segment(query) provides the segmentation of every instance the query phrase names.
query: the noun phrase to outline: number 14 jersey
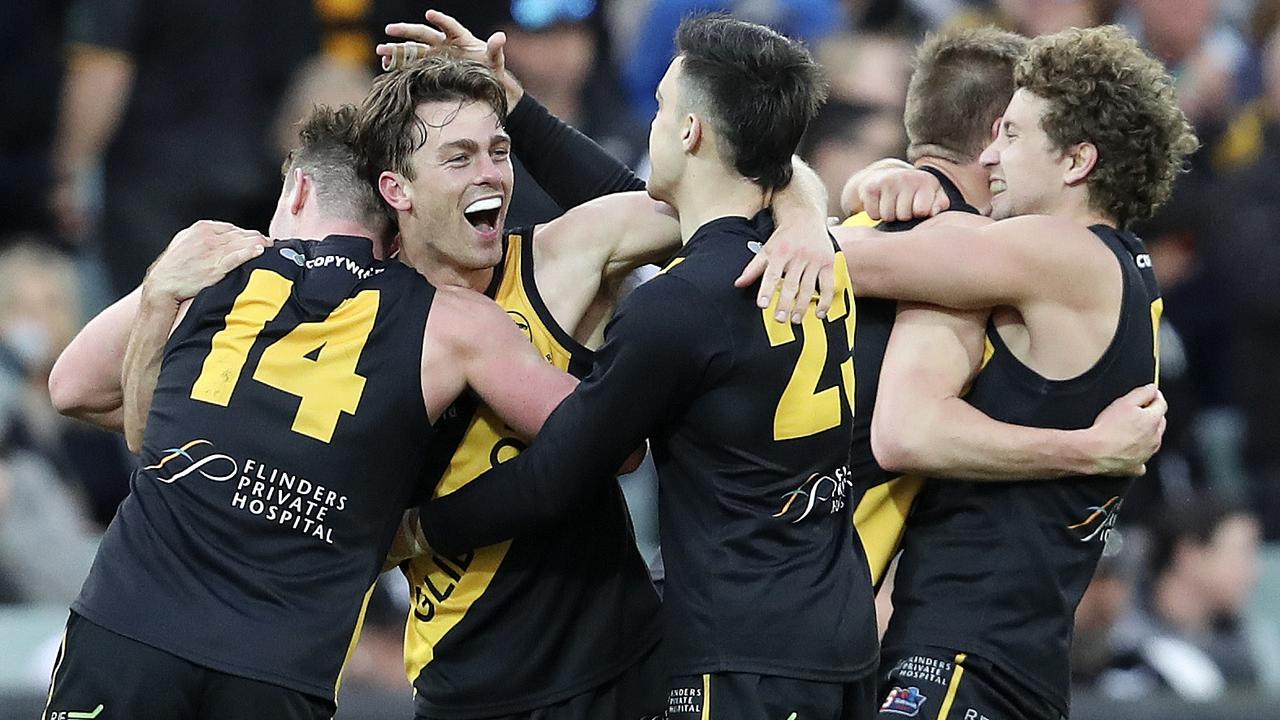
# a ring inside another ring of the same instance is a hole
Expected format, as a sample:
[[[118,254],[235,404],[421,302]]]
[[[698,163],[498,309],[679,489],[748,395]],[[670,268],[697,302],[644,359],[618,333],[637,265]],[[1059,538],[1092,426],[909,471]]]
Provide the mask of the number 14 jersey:
[[[210,668],[331,699],[370,589],[416,483],[420,481],[432,432],[420,388],[423,330],[435,290],[405,264],[374,260],[369,239],[331,235],[322,241],[283,240],[196,297],[167,345],[131,491],[108,529],[74,611],[104,628]]]

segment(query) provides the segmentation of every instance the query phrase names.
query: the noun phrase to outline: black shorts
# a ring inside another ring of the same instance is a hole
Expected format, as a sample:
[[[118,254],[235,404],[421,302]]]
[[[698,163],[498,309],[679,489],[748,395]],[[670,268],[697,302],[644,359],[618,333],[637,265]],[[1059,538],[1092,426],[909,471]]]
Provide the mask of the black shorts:
[[[943,648],[921,647],[882,656],[879,678],[879,720],[900,720],[905,717],[921,720],[1062,720],[1063,715],[1049,703],[1036,695],[985,659]]]
[[[170,720],[233,720],[267,718],[286,720],[329,720],[336,710],[333,701],[279,686],[212,670],[105,629],[72,612],[52,677],[48,702],[41,720],[128,720],[151,718]]]
[[[492,717],[486,720],[661,720],[665,702],[665,672],[661,665],[660,644],[652,649],[616,678],[606,683],[558,702],[523,712]],[[431,720],[431,715],[418,710],[414,720]]]
[[[875,716],[875,676],[869,673],[866,678],[846,683],[830,683],[745,673],[713,673],[697,676],[674,677],[670,679],[666,719],[671,720],[869,720]]]

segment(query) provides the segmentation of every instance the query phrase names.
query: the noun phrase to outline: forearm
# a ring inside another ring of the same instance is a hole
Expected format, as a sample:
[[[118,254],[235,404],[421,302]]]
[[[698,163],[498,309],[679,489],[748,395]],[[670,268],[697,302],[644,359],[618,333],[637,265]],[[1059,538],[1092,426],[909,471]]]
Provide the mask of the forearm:
[[[123,429],[123,392],[121,384],[123,361],[131,329],[138,315],[141,293],[140,287],[101,312],[90,321],[61,353],[50,374],[49,385],[51,402],[60,413],[88,422],[108,430],[119,431]]]
[[[568,210],[595,198],[612,193],[645,189],[645,184],[624,164],[615,159],[596,143],[549,112],[525,92],[508,116],[506,128],[512,139],[514,152],[536,181],[561,208]]]
[[[178,315],[180,302],[171,296],[153,291],[144,285],[137,320],[130,335],[125,355],[121,382],[123,389],[123,418],[126,441],[131,451],[137,453],[140,449],[169,333]]]
[[[793,174],[791,182],[785,187],[775,191],[772,200],[772,205],[778,224],[809,222],[815,221],[825,228],[828,197],[825,186],[815,172],[796,156],[793,160]]]
[[[878,462],[889,471],[975,481],[1008,481],[1052,478],[1095,473],[1094,457],[1089,453],[1089,434],[1087,430],[1070,431],[1027,427],[995,421],[958,397],[936,401],[923,417],[918,415],[890,428],[873,428],[873,444]]]
[[[69,55],[69,68],[64,83],[54,160],[55,172],[59,178],[74,177],[91,168],[100,158],[114,133],[127,104],[134,76],[134,65],[128,56],[120,52],[83,45],[72,45]]]

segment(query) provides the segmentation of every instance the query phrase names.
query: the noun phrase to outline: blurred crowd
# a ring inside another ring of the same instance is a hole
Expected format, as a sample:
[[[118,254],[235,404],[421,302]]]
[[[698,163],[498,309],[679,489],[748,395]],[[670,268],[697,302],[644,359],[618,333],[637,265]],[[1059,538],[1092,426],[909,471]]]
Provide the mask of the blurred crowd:
[[[1130,698],[1161,690],[1203,701],[1237,688],[1280,688],[1280,597],[1271,598],[1270,613],[1254,614],[1267,544],[1280,537],[1280,303],[1280,0],[442,0],[434,5],[481,34],[507,32],[507,63],[537,99],[643,174],[654,89],[673,51],[672,35],[681,16],[700,10],[725,10],[804,39],[830,75],[831,98],[801,144],[802,155],[827,183],[835,216],[843,180],[875,159],[903,154],[902,110],[913,47],[930,29],[995,24],[1033,36],[1073,26],[1121,23],[1167,65],[1203,144],[1164,211],[1137,229],[1149,244],[1166,299],[1161,338],[1161,385],[1171,405],[1164,447],[1131,493],[1097,578],[1078,613],[1076,679],[1107,697]],[[0,89],[9,112],[0,114],[0,602],[66,605],[77,593],[100,533],[126,491],[132,461],[117,438],[62,419],[50,408],[45,381],[53,360],[89,315],[133,288],[174,233],[198,219],[214,218],[265,231],[278,190],[279,167],[297,122],[314,103],[357,102],[377,70],[373,48],[388,21],[422,21],[424,0],[6,0],[0,7]],[[390,589],[371,615],[375,629],[352,673],[403,688],[398,671],[402,592]],[[526,177],[518,180],[509,226],[551,219],[561,210]]]

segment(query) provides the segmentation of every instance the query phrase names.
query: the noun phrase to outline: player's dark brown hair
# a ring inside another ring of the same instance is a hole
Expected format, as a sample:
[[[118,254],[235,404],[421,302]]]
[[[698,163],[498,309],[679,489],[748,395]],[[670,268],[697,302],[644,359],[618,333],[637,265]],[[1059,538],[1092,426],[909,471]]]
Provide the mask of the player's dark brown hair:
[[[913,162],[926,155],[961,164],[973,163],[990,142],[993,123],[1002,115],[1014,92],[1013,68],[1027,51],[1030,42],[1021,35],[991,27],[984,27],[929,34],[917,51],[906,100],[904,122],[909,142],[907,157]]]
[[[499,81],[483,63],[444,55],[436,55],[384,74],[376,80],[361,106],[356,125],[356,148],[359,156],[361,173],[369,184],[376,186],[378,175],[387,170],[397,172],[411,180],[415,178],[411,160],[413,154],[425,144],[429,128],[416,112],[420,104],[445,100],[459,103],[482,102],[492,107],[500,123],[505,122],[508,110],[505,91]]]
[[[1039,123],[1055,146],[1062,150],[1079,143],[1092,143],[1098,150],[1098,161],[1087,179],[1090,207],[1113,218],[1121,227],[1150,216],[1169,198],[1176,177],[1184,167],[1185,158],[1200,146],[1188,119],[1177,104],[1173,81],[1162,64],[1139,47],[1137,41],[1116,25],[1084,29],[1071,29],[1032,40],[1028,54],[1015,68],[1016,85],[1049,102]]]
[[[335,108],[317,105],[299,128],[299,145],[291,150],[283,163],[282,172],[288,184],[292,170],[299,169],[312,178],[318,209],[326,216],[357,221],[379,236],[373,239],[380,242],[385,240],[394,226],[394,216],[372,185],[364,181],[357,169],[357,155],[354,145],[357,108],[351,104]]]
[[[791,159],[806,128],[826,99],[827,87],[821,70],[802,44],[766,27],[715,13],[683,20],[676,34],[677,54],[682,57],[682,94],[689,106],[703,112],[723,143],[720,148],[736,171],[765,188],[782,188],[790,182],[792,171]]]

